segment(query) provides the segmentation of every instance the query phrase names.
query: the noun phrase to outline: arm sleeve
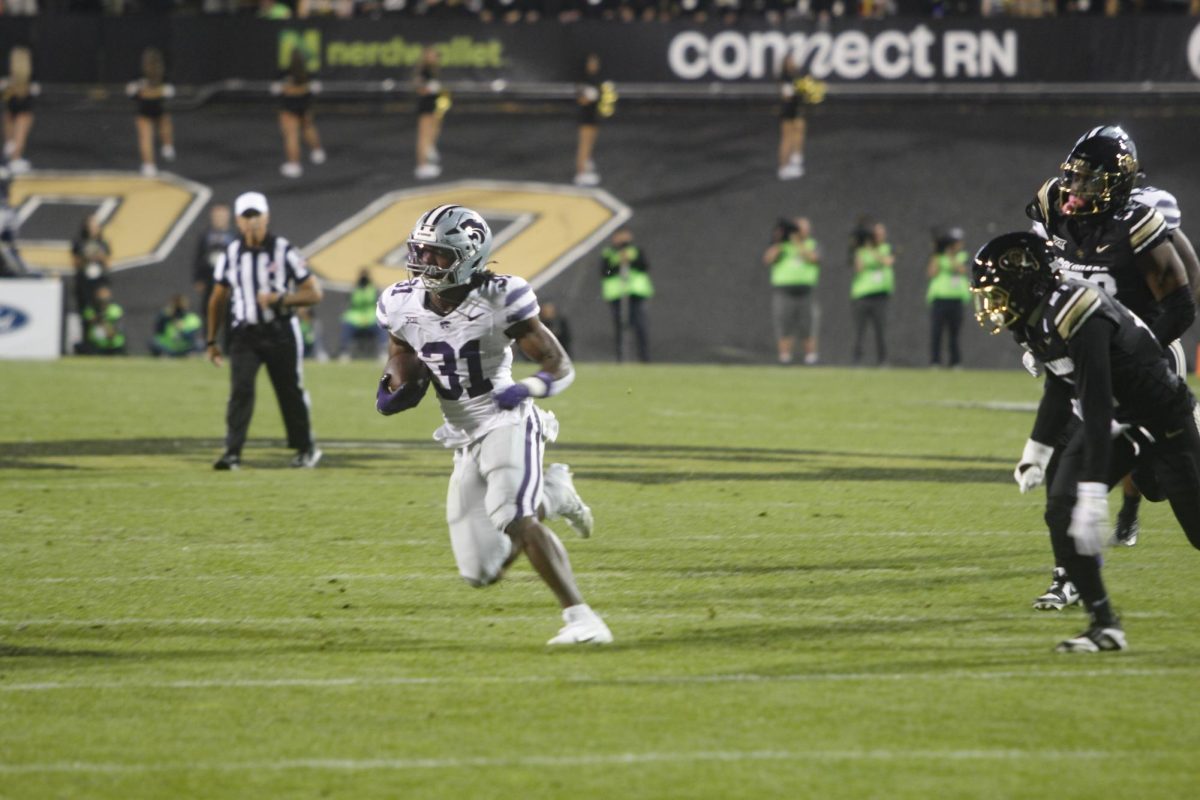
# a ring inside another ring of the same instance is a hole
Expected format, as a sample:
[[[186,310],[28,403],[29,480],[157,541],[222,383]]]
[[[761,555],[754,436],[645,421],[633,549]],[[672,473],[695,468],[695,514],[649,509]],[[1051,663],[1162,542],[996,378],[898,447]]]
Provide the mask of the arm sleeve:
[[[1070,387],[1066,382],[1051,373],[1046,372],[1043,395],[1039,405],[1033,429],[1030,438],[1039,443],[1053,446],[1057,444],[1062,433],[1070,421],[1072,415]]]
[[[226,286],[231,285],[227,273],[228,257],[228,248],[222,251],[216,262],[213,272],[214,283]]]
[[[1083,462],[1078,481],[1103,483],[1107,481],[1111,447],[1111,431],[1113,411],[1111,361],[1109,349],[1113,332],[1112,323],[1100,316],[1087,320],[1072,337],[1067,345],[1075,366],[1076,394],[1083,419],[1084,437]]]
[[[285,260],[288,270],[291,274],[296,285],[301,284],[310,277],[311,273],[308,268],[306,260],[294,246],[288,244],[285,253]]]
[[[1195,319],[1196,310],[1192,295],[1192,287],[1186,284],[1178,287],[1160,301],[1161,313],[1150,326],[1158,342],[1164,347],[1180,337],[1191,325]]]

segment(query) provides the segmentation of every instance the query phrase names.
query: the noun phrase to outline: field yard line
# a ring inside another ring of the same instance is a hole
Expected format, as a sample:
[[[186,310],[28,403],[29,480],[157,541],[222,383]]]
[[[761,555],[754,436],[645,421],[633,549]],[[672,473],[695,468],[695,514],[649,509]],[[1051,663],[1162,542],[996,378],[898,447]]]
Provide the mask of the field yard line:
[[[448,686],[556,684],[614,686],[633,686],[802,683],[813,682],[891,682],[964,680],[969,681],[1034,680],[1096,678],[1103,680],[1138,677],[1193,676],[1200,671],[1193,667],[1167,668],[1114,668],[1107,669],[1042,669],[1032,668],[1004,671],[970,671],[960,670],[893,673],[822,673],[768,674],[746,673],[695,675],[652,675],[621,677],[563,676],[534,675],[512,676],[469,675],[465,676],[401,676],[386,678],[319,678],[207,679],[160,681],[128,681],[0,683],[0,693],[25,693],[67,690],[173,690],[310,688],[315,689],[364,688],[444,685]]]
[[[295,575],[183,574],[116,576],[111,575],[67,576],[50,576],[30,578],[5,578],[5,584],[135,583],[140,582],[219,582],[227,581],[304,582],[450,580],[458,582],[462,579],[450,569],[439,569],[424,572],[357,574]],[[889,574],[953,575],[978,574],[987,570],[981,565],[961,566],[956,565],[940,567],[923,565],[919,567],[851,567],[822,569],[822,573],[829,575],[843,574],[866,575]],[[706,568],[690,569],[662,568],[660,577],[673,580],[720,577],[735,578],[741,565],[732,564],[724,568]],[[646,574],[625,572],[617,570],[576,571],[575,576],[589,579],[644,580]],[[793,571],[805,572],[805,565],[797,565]],[[782,566],[777,572],[784,573],[790,570]]]
[[[0,626],[12,626],[19,631],[29,627],[88,627],[150,626],[171,627],[241,626],[287,627],[329,624],[344,625],[385,625],[448,620],[464,621],[461,613],[448,612],[443,614],[421,613],[407,615],[263,617],[194,617],[172,618],[134,617],[80,619],[58,618],[0,619]],[[959,623],[984,624],[1036,619],[1035,615],[1029,612],[981,615],[929,615],[857,613],[853,612],[834,614],[797,611],[793,616],[800,621],[822,623],[852,623],[861,622],[903,624],[916,623]],[[606,619],[634,621],[683,620],[717,622],[726,619],[749,620],[785,620],[778,612],[734,611],[720,611],[710,617],[706,608],[688,612],[657,611],[650,613],[605,612]],[[481,623],[546,621],[548,614],[500,614],[482,614],[472,620]],[[1163,611],[1133,611],[1122,614],[1123,618],[1149,619],[1175,617],[1174,613]]]
[[[565,767],[637,765],[663,763],[769,761],[1025,761],[1052,761],[1114,759],[1125,754],[1115,751],[1083,750],[1038,749],[905,750],[887,749],[853,750],[785,750],[667,752],[551,755],[507,757],[337,759],[333,758],[171,763],[112,763],[98,762],[0,763],[0,774],[66,773],[110,773],[289,771],[303,770],[348,772],[511,767]],[[1159,755],[1139,752],[1139,756]]]

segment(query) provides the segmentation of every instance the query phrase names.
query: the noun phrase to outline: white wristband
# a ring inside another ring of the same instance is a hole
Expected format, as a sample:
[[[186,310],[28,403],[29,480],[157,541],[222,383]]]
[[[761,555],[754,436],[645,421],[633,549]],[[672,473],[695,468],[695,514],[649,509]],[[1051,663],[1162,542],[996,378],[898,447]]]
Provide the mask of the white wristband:
[[[1029,439],[1026,443],[1019,463],[1036,465],[1044,469],[1052,456],[1054,448],[1031,439]]]

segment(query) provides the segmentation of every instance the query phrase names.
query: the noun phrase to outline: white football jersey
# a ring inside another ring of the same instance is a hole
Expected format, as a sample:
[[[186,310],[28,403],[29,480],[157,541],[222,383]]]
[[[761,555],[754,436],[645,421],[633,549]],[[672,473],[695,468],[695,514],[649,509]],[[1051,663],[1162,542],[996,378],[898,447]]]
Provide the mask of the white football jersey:
[[[445,423],[433,437],[451,449],[465,446],[501,424],[518,424],[524,415],[524,409],[500,410],[493,401],[491,394],[512,384],[512,341],[504,332],[513,325],[538,316],[540,308],[533,290],[526,280],[517,276],[493,275],[471,291],[456,309],[444,316],[429,309],[426,303],[427,291],[419,279],[411,279],[397,283],[382,292],[377,305],[377,322],[394,337],[408,344],[432,373],[434,387],[439,399]]]

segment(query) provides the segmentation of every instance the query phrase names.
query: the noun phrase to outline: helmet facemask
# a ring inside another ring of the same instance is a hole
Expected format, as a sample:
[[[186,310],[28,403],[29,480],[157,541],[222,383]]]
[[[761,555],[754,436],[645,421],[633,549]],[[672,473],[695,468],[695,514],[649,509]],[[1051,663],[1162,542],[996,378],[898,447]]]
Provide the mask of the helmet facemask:
[[[999,236],[983,247],[975,257],[970,288],[974,301],[976,321],[994,336],[1028,319],[1043,296],[1054,284],[1054,276],[1045,253],[1045,241],[1027,232]]]
[[[459,277],[465,256],[456,248],[446,245],[425,243],[409,239],[408,244],[407,268],[410,275],[421,280],[426,289],[435,293],[441,292],[467,282],[469,275],[462,281]]]
[[[997,335],[1018,321],[1019,316],[1011,305],[1011,294],[999,284],[980,288],[971,287],[971,292],[974,300],[976,321],[992,335]]]
[[[1062,187],[1068,198],[1060,207],[1063,214],[1071,216],[1093,215],[1108,212],[1116,207],[1126,199],[1132,187],[1133,176],[1104,170],[1101,166],[1079,158],[1072,158],[1060,166],[1063,171]]]

